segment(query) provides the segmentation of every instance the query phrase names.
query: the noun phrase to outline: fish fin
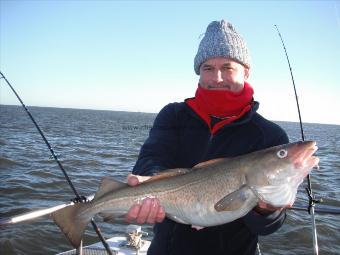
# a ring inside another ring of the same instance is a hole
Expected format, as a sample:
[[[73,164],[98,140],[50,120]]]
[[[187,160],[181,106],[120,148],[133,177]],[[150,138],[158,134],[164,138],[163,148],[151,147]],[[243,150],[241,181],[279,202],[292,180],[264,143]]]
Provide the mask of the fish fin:
[[[120,214],[106,213],[102,212],[98,214],[101,218],[102,217],[104,222],[111,223],[120,223],[124,224],[125,222],[124,223],[125,217],[125,215]]]
[[[127,184],[119,181],[112,178],[107,177],[103,177],[105,178],[102,178],[100,186],[94,197],[94,200],[102,197],[108,193],[128,186]]]
[[[216,211],[220,212],[223,211],[233,211],[241,209],[244,204],[250,199],[252,199],[256,197],[252,190],[251,190],[248,186],[244,185],[237,190],[229,194],[216,203],[214,207]]]
[[[208,166],[216,163],[227,159],[228,158],[215,158],[217,159],[213,159],[199,163],[192,168],[194,169],[199,168],[206,167]]]
[[[80,203],[62,209],[55,212],[51,214],[54,221],[58,226],[67,238],[72,245],[72,246],[76,248],[80,245],[82,237],[87,226],[91,219],[91,217],[83,217],[78,215],[89,205]]]
[[[101,217],[102,217],[104,222],[110,223],[114,223],[115,221],[115,216],[113,214],[105,213],[102,212],[97,214]]]
[[[174,169],[171,169],[167,170],[157,173],[145,182],[149,182],[159,180],[168,178],[185,174],[192,171],[191,169],[187,168],[178,168]]]

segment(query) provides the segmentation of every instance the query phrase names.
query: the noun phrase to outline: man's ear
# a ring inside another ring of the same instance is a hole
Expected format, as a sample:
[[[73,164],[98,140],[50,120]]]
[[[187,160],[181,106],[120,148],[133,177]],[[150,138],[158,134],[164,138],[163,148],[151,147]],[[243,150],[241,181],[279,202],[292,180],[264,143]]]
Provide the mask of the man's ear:
[[[244,71],[244,78],[246,81],[249,77],[250,73],[250,69],[249,68],[245,68]]]

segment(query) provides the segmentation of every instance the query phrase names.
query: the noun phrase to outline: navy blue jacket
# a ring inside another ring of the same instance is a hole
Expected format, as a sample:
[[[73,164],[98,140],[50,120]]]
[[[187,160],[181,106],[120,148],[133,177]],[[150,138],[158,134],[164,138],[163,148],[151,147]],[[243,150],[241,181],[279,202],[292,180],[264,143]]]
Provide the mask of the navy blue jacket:
[[[240,119],[221,128],[215,135],[211,135],[208,125],[189,107],[184,103],[173,103],[164,107],[157,116],[147,139],[142,147],[137,161],[133,169],[133,174],[144,175],[152,175],[162,170],[174,168],[190,168],[197,164],[211,159],[225,157],[233,157],[281,144],[288,143],[288,138],[285,132],[277,125],[267,120],[257,113],[258,103],[254,102],[251,110]],[[245,216],[230,223],[213,227],[208,227],[198,231],[191,228],[191,226],[178,223],[166,218],[163,222],[154,225],[154,237],[148,252],[151,255],[173,254],[177,255],[204,254],[255,254],[258,235],[266,235],[274,232],[282,225],[285,218],[285,212],[275,212],[267,216],[260,215],[253,210]]]

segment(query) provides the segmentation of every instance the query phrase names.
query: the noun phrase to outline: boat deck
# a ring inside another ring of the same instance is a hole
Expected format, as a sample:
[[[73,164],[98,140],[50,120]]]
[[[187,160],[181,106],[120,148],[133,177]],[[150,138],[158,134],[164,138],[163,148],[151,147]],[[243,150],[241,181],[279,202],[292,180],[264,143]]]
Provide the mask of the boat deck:
[[[147,251],[150,245],[150,241],[144,240],[142,240],[142,244],[140,249],[137,253],[137,250],[133,248],[127,246],[127,238],[122,236],[117,236],[119,237],[113,237],[109,239],[107,239],[107,241],[110,247],[113,252],[113,254],[120,255],[130,255],[134,254],[145,255],[147,254]],[[103,246],[101,242],[99,242],[88,246],[84,246],[82,249],[82,255],[107,255],[107,252]],[[74,255],[78,254],[76,249],[75,249],[68,251],[57,254],[58,255]]]

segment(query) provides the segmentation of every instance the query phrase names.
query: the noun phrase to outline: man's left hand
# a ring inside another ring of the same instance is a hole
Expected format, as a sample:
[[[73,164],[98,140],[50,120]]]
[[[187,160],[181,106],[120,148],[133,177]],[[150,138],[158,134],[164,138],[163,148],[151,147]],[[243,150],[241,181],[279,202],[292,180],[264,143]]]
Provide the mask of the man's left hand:
[[[284,207],[275,207],[260,200],[256,207],[253,210],[258,213],[262,215],[268,215],[276,211],[282,211],[283,209],[292,207],[292,205],[288,205]]]

